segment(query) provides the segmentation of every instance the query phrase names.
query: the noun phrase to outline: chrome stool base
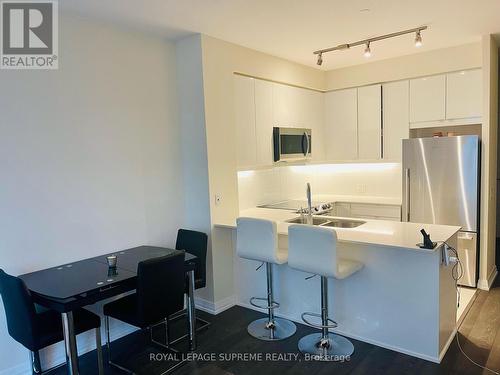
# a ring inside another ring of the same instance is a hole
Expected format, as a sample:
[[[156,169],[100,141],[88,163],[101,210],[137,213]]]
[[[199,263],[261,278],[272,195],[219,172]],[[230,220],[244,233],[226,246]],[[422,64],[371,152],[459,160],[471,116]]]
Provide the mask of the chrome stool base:
[[[296,331],[296,327],[294,323],[288,320],[279,318],[274,318],[273,320],[274,324],[269,325],[269,318],[266,317],[256,320],[249,324],[247,329],[249,334],[254,337],[261,340],[268,341],[276,341],[285,339],[294,335]]]
[[[323,337],[322,333],[315,333],[303,337],[299,340],[298,347],[302,353],[314,356],[314,359],[324,361],[342,361],[354,353],[354,346],[349,340],[342,336],[328,332],[328,340],[323,341]]]

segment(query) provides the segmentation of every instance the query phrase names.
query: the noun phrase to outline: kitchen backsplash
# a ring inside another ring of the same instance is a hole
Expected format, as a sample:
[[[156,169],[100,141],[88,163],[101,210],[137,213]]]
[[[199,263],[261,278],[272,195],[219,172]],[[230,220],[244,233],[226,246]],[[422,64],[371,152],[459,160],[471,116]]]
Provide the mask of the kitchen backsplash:
[[[238,182],[240,210],[288,199],[305,199],[305,189],[307,181],[311,183],[313,195],[327,194],[332,195],[365,196],[392,198],[401,198],[401,163],[344,163],[342,164],[329,164],[294,166],[283,166],[266,169],[238,172]]]

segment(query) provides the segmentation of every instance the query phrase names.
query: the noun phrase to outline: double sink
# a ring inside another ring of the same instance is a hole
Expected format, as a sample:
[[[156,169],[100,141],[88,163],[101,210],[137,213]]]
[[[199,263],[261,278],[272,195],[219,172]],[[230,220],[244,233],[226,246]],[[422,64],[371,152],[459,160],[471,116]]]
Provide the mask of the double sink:
[[[355,228],[367,222],[359,220],[340,219],[334,218],[312,217],[312,225],[322,226],[326,227],[349,228]],[[307,216],[301,216],[293,219],[285,220],[289,223],[302,224],[307,224]]]

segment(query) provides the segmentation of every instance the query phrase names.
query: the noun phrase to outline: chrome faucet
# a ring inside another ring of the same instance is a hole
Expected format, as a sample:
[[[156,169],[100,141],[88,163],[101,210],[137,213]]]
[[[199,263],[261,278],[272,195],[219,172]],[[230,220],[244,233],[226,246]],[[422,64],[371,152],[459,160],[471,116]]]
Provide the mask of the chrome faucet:
[[[310,183],[307,183],[306,193],[307,197],[308,208],[307,217],[307,223],[308,225],[312,225],[313,224],[312,213],[312,205],[311,188]]]

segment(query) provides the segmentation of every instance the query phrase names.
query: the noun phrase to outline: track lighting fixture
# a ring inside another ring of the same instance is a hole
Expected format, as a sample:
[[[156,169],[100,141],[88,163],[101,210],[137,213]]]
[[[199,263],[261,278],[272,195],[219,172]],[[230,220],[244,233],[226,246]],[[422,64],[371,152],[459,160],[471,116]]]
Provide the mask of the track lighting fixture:
[[[371,57],[371,55],[370,42],[367,42],[366,45],[364,52],[364,57],[369,58]]]
[[[391,38],[407,34],[415,33],[415,47],[422,47],[422,38],[421,31],[425,30],[429,27],[425,26],[421,26],[416,28],[405,30],[388,34],[371,38],[358,41],[351,43],[345,43],[329,48],[315,51],[312,53],[318,55],[317,61],[317,65],[321,66],[323,62],[322,54],[326,52],[349,49],[354,46],[365,45],[364,56],[367,58],[371,57],[371,43],[373,42]]]
[[[317,65],[321,66],[323,61],[322,58],[322,53],[320,53],[318,54]]]
[[[420,30],[419,29],[416,33],[415,40],[415,48],[416,46],[418,48],[422,46],[422,39]]]

